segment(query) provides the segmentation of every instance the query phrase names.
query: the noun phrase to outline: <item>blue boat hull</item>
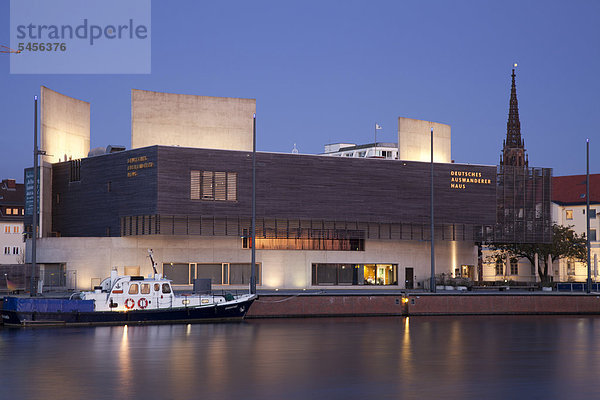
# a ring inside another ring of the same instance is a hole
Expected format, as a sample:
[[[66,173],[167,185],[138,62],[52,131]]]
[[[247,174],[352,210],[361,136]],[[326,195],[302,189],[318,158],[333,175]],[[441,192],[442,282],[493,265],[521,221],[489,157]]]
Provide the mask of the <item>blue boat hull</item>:
[[[94,325],[154,324],[193,323],[239,320],[243,319],[254,300],[254,298],[246,301],[233,304],[226,304],[207,307],[185,307],[164,309],[119,311],[102,311],[80,312],[76,311],[66,312],[48,312],[1,310],[3,324],[10,326]]]

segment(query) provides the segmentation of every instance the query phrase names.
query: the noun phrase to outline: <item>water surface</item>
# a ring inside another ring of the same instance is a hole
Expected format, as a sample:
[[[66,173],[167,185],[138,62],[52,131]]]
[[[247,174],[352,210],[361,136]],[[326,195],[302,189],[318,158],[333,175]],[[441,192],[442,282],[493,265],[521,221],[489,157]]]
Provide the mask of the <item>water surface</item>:
[[[5,399],[294,399],[473,398],[505,399],[520,398],[599,398],[600,392],[596,381],[600,367],[600,317],[522,316],[467,317],[402,317],[251,320],[242,323],[183,325],[31,329],[0,329],[0,387]]]

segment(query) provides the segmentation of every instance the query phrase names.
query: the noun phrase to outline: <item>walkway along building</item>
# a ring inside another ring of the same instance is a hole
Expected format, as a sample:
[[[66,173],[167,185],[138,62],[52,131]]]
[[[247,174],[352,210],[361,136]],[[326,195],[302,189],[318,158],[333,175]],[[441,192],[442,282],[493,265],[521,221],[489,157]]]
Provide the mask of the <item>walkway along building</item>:
[[[149,121],[143,111],[132,111],[132,144],[136,125],[156,133],[155,144],[106,154],[49,161],[44,164],[46,188],[42,192],[41,206],[45,229],[38,243],[38,262],[43,266],[77,271],[77,288],[95,286],[114,266],[124,273],[145,275],[152,272],[146,249],[152,248],[162,270],[175,284],[190,285],[194,278],[212,278],[213,286],[248,287],[250,266],[251,152],[246,148],[231,149],[226,143],[181,147],[161,144],[160,126],[169,135],[164,121]],[[374,288],[417,288],[430,278],[430,163],[420,161],[271,153],[258,152],[257,157],[257,229],[256,238],[259,288],[363,287]],[[478,278],[478,243],[513,238],[525,241],[549,241],[551,237],[550,184],[551,170],[538,168],[457,164],[443,161],[434,165],[436,271]],[[181,114],[189,103],[189,115],[180,115],[169,123],[185,125],[198,103],[226,109],[218,115],[254,105],[250,100],[162,94],[134,90],[133,106],[155,108],[155,101],[177,102]],[[251,126],[252,111],[232,118],[235,126]],[[427,137],[429,121],[409,120],[423,127]],[[449,159],[449,126],[446,155],[441,160]],[[137,119],[146,117],[144,126]]]

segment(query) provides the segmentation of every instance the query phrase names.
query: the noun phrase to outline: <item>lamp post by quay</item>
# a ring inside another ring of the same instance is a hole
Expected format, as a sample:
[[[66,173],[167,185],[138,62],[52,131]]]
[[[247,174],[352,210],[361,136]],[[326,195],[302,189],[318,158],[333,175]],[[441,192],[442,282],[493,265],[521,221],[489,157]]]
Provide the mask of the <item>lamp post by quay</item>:
[[[587,288],[586,292],[589,293],[591,292],[591,256],[590,233],[590,217],[589,213],[590,209],[590,198],[589,200],[590,192],[589,165],[589,137],[586,141],[586,216],[587,230],[586,237],[587,241],[586,245],[587,249]]]
[[[254,112],[253,117],[253,141],[252,164],[252,211],[251,234],[251,265],[250,288],[250,293],[255,295],[256,291],[256,276],[255,253],[255,244],[256,228],[255,224],[256,214],[256,192],[255,188],[256,184],[256,115]]]
[[[35,296],[37,291],[36,288],[35,276],[36,268],[36,248],[37,230],[38,222],[37,218],[38,210],[38,157],[39,153],[37,139],[37,110],[38,96],[34,96],[34,147],[33,151],[34,159],[34,175],[33,190],[34,196],[33,196],[32,219],[32,241],[31,266],[30,289],[30,297]]]
[[[430,198],[431,208],[430,212],[431,220],[431,229],[430,227],[431,235],[431,267],[430,290],[432,293],[436,293],[435,270],[435,262],[434,239],[434,168],[433,137],[433,128],[431,128],[431,179]]]

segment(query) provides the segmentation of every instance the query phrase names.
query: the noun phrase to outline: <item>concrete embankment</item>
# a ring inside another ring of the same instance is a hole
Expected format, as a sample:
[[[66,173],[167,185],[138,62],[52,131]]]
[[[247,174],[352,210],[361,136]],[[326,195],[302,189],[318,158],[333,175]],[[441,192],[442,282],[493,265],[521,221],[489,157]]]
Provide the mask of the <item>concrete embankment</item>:
[[[284,296],[278,295],[261,295],[248,311],[247,318],[315,317],[332,316],[416,316],[439,315],[521,315],[548,314],[600,314],[600,294],[561,294],[557,293],[509,294],[490,293],[480,294],[444,294],[410,293],[403,302],[403,295],[359,295],[313,294]]]

